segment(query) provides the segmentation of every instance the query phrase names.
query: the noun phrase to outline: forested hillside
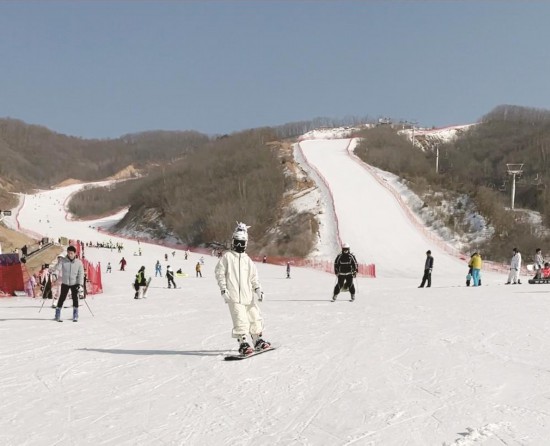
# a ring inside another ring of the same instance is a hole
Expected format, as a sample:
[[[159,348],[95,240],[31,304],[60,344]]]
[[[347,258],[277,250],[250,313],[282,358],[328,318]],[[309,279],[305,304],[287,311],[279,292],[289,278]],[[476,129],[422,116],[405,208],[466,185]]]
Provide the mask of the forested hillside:
[[[244,221],[251,226],[251,239],[261,237],[269,226],[275,224],[279,206],[285,186],[282,162],[268,143],[277,138],[271,129],[257,129],[236,134],[212,141],[199,151],[189,155],[186,159],[174,164],[142,181],[142,188],[132,196],[130,210],[118,227],[147,232],[156,237],[163,238],[170,232],[186,243],[197,245],[207,242],[225,242],[237,221]]]
[[[134,231],[159,239],[175,237],[183,243],[194,246],[215,243],[226,243],[236,220],[242,220],[252,226],[250,250],[270,255],[307,256],[316,241],[317,224],[313,215],[306,212],[297,213],[283,203],[283,194],[291,188],[299,189],[304,183],[297,184],[297,180],[286,167],[293,161],[291,146],[283,139],[295,137],[320,126],[334,126],[360,123],[359,118],[348,117],[344,121],[318,117],[312,121],[289,123],[273,128],[254,129],[213,138],[198,151],[191,153],[169,165],[164,165],[150,171],[147,177],[113,184],[104,188],[87,188],[73,197],[69,205],[70,212],[84,219],[112,213],[123,207],[129,207],[130,211],[117,227],[119,231]]]
[[[507,258],[513,243],[531,252],[546,240],[529,225],[525,213],[508,211],[511,199],[511,178],[507,172],[507,163],[523,163],[523,174],[516,180],[515,208],[525,208],[540,212],[545,225],[550,226],[550,197],[549,193],[550,175],[548,168],[550,149],[550,111],[513,106],[499,106],[483,117],[477,125],[473,126],[453,142],[439,144],[439,172],[435,172],[436,147],[424,152],[412,145],[410,141],[395,129],[385,126],[365,130],[362,134],[364,139],[355,152],[367,162],[407,179],[414,190],[429,200],[435,190],[445,190],[468,194],[475,202],[480,213],[484,215],[496,229],[495,237],[488,246],[483,247],[486,253],[495,258]]]
[[[308,214],[286,215],[284,224],[279,225],[284,208],[283,196],[295,179],[285,171],[285,163],[292,155],[281,156],[280,148],[285,138],[292,142],[295,137],[322,124],[328,127],[345,123],[319,118],[312,121],[290,123],[274,128],[255,129],[212,138],[195,132],[149,132],[108,140],[87,140],[58,134],[45,128],[9,119],[0,119],[0,208],[14,204],[7,192],[35,187],[50,187],[68,178],[90,181],[104,179],[129,166],[146,169],[143,177],[113,185],[105,189],[89,189],[76,196],[70,203],[70,211],[84,218],[111,213],[120,208],[129,207],[128,215],[118,224],[118,230],[140,232],[156,238],[175,237],[185,244],[198,245],[216,242],[224,243],[236,220],[242,220],[251,225],[252,250],[259,241],[272,252],[287,255],[306,255],[315,238],[314,216]],[[513,106],[498,106],[453,142],[439,143],[439,171],[435,170],[436,144],[423,151],[395,128],[388,126],[373,126],[361,132],[362,140],[355,152],[368,163],[399,175],[430,205],[437,201],[434,191],[468,195],[495,231],[494,239],[481,248],[492,259],[506,259],[512,244],[529,251],[550,241],[532,226],[524,212],[509,212],[511,185],[506,163],[523,163],[523,175],[517,178],[515,206],[540,212],[545,226],[550,226],[550,173],[548,169],[550,146],[550,111]],[[290,242],[289,233],[300,234],[300,248]],[[447,214],[445,222],[456,230],[456,218]],[[277,233],[279,242],[270,243],[265,237]],[[346,124],[361,122],[356,118],[349,118]]]
[[[53,186],[69,178],[85,181],[92,181],[104,179],[131,165],[137,168],[143,168],[152,164],[161,164],[173,161],[199,148],[210,140],[207,136],[193,131],[154,131],[128,135],[115,139],[96,139],[90,140],[59,134],[40,126],[30,125],[18,120],[10,119],[0,119],[0,175],[4,188],[8,190],[23,190],[35,187],[45,188]]]

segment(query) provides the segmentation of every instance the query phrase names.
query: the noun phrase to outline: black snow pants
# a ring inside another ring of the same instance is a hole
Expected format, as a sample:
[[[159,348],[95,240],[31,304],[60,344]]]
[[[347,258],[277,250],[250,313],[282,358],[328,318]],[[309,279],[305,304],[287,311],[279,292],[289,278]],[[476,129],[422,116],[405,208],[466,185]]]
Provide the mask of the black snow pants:
[[[355,286],[353,282],[353,275],[349,274],[347,275],[338,275],[338,282],[335,287],[334,290],[334,295],[338,295],[342,289],[343,288],[347,288],[352,296],[353,295],[355,294]]]
[[[62,283],[61,287],[59,299],[57,303],[57,308],[63,308],[63,305],[66,298],[69,290],[70,290],[74,308],[78,308],[79,305],[78,292],[79,285],[78,284],[70,286]]]

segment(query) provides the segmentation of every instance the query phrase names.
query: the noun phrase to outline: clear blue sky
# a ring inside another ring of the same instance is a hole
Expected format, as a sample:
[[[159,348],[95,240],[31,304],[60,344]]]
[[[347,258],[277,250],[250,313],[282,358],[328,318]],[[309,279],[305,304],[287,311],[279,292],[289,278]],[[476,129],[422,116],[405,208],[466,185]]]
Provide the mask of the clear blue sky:
[[[136,1],[60,2],[0,1],[0,117],[12,117],[60,132],[86,138],[108,138],[145,130],[192,130],[216,134],[319,117],[382,116],[416,121],[425,127],[472,123],[501,103],[550,109],[550,2],[505,2],[443,1],[439,2],[281,1],[225,1]]]

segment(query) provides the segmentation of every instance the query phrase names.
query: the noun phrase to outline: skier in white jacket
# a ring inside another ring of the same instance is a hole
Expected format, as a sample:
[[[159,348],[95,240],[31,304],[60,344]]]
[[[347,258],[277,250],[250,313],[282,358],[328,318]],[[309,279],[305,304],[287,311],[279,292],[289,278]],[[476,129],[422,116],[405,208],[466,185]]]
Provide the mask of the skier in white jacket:
[[[232,336],[239,341],[239,353],[245,355],[251,354],[254,350],[259,351],[270,347],[270,343],[262,339],[263,321],[257,301],[263,301],[263,297],[256,267],[245,251],[248,239],[247,227],[244,223],[239,223],[232,236],[232,249],[222,255],[215,269],[215,276],[223,298],[228,305],[233,323]],[[247,334],[250,334],[253,342],[254,348],[247,342]]]
[[[521,258],[521,254],[517,248],[513,248],[513,256],[511,260],[510,268],[510,272],[506,284],[521,284],[519,277],[521,266],[522,259]]]

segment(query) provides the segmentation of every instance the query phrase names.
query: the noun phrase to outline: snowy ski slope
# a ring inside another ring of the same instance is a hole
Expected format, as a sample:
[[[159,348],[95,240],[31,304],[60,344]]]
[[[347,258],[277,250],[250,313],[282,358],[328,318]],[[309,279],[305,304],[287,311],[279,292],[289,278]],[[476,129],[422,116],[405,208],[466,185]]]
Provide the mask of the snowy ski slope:
[[[301,141],[304,154],[328,183],[333,195],[341,239],[347,241],[362,261],[377,263],[378,279],[358,279],[357,301],[349,304],[346,293],[335,303],[329,302],[335,279],[332,275],[303,268],[293,268],[291,280],[285,278],[285,268],[262,264],[257,265],[266,296],[263,306],[266,339],[281,345],[277,350],[245,361],[227,363],[222,357],[238,346],[230,336],[231,320],[212,276],[216,259],[206,256],[202,279],[193,277],[198,254],[185,261],[181,250],[168,260],[173,269],[183,268],[190,276],[176,280],[181,289],[167,290],[164,279],[154,277],[147,299],[134,301],[130,284],[137,269],[143,264],[152,275],[154,263],[172,250],[142,243],[143,257],[134,256],[138,243],[124,240],[127,272],[118,271],[119,254],[103,249],[87,249],[88,259],[113,264],[113,273],[104,275],[104,293],[87,299],[95,318],[82,306],[80,322],[53,323],[53,309],[46,307],[39,313],[41,300],[21,297],[0,300],[0,445],[74,445],[313,445],[317,446],[352,445],[546,445],[550,436],[550,286],[503,286],[504,276],[484,272],[484,287],[465,288],[466,265],[434,247],[434,283],[431,289],[418,289],[426,250],[431,247],[383,187],[345,152],[350,140]],[[27,196],[18,218],[22,227],[51,236],[68,236],[92,241],[108,239],[91,226],[108,225],[121,216],[94,223],[69,221],[62,205],[78,185]],[[69,318],[71,309],[63,309],[63,317]]]

